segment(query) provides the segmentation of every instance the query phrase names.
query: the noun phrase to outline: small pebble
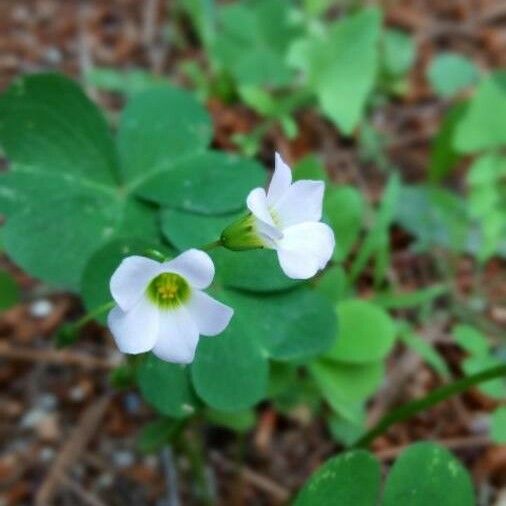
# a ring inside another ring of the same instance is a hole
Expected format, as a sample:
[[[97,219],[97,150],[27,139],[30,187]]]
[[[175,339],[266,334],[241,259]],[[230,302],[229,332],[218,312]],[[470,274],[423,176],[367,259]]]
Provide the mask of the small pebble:
[[[100,475],[97,480],[97,484],[99,488],[108,488],[113,484],[114,480],[113,475],[109,474],[110,473],[106,473]]]
[[[116,465],[120,468],[125,468],[131,466],[134,462],[134,456],[132,452],[124,450],[120,450],[122,451],[118,451],[113,454],[113,460]]]
[[[53,460],[55,454],[55,450],[53,448],[49,447],[43,447],[40,452],[39,455],[39,460],[44,463],[51,462],[49,461]]]
[[[41,409],[46,411],[50,411],[54,410],[57,406],[58,402],[56,396],[50,393],[47,393],[40,395],[37,400],[37,406]]]
[[[20,425],[22,429],[32,429],[38,425],[47,415],[47,413],[44,409],[36,408],[27,412],[23,417],[21,421]]]
[[[124,402],[125,408],[129,413],[134,414],[139,412],[142,406],[142,402],[140,396],[135,393],[127,393],[124,397]]]
[[[30,307],[30,314],[35,318],[40,318],[38,319],[46,318],[52,311],[54,306],[52,302],[47,299],[41,299],[32,303]]]

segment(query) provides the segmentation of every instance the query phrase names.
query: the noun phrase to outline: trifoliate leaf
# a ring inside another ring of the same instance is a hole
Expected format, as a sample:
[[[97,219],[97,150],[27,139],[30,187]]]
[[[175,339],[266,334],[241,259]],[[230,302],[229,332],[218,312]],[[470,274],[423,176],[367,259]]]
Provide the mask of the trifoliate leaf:
[[[273,2],[269,0],[256,0],[239,2],[222,6],[218,9],[218,29],[211,50],[213,58],[218,65],[231,74],[240,85],[253,85],[282,86],[290,84],[292,77],[292,72],[285,62],[285,54],[289,45],[298,32],[297,28],[292,25],[289,18],[289,5],[285,2]]]
[[[121,177],[115,149],[106,124],[101,115],[76,84],[65,77],[49,74],[27,76],[15,82],[0,99],[0,141],[11,164],[10,170],[1,177],[2,195],[8,194],[7,221],[4,227],[5,249],[14,261],[31,274],[51,283],[74,289],[78,287],[83,269],[90,255],[103,244],[122,233],[156,239],[155,217],[146,205],[133,199],[125,192],[120,192]]]
[[[362,118],[366,102],[374,85],[379,62],[378,43],[380,34],[381,18],[380,10],[374,8],[368,8],[334,23],[326,33],[313,35],[297,42],[292,47],[288,61],[306,74],[309,86],[313,89],[325,114],[334,121],[344,134],[351,134]]]

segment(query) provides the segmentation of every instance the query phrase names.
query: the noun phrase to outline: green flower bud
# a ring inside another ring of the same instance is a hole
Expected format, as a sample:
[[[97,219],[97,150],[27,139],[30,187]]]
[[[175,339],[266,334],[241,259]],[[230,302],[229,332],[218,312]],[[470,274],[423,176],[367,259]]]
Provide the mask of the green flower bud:
[[[256,224],[255,217],[250,213],[234,222],[224,229],[221,235],[221,243],[223,247],[235,251],[240,251],[265,248],[265,243],[258,232]]]

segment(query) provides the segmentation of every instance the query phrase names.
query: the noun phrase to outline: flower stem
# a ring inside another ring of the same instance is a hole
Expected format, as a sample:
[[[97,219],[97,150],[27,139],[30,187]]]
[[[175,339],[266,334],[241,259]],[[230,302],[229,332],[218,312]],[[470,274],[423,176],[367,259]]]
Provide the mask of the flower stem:
[[[109,301],[99,306],[98,306],[78,320],[73,324],[77,328],[81,327],[90,321],[94,319],[113,308],[115,305],[115,301]]]
[[[220,239],[217,240],[207,244],[200,247],[201,250],[205,251],[209,251],[211,250],[222,246],[222,240]]]
[[[487,369],[481,372],[463,378],[434,390],[425,397],[403,405],[387,414],[371,429],[358,440],[353,446],[355,448],[362,447],[366,447],[378,436],[384,433],[393,425],[408,419],[417,414],[427,409],[452,396],[462,393],[470,387],[483,382],[506,375],[506,364]]]
[[[78,339],[79,330],[87,323],[113,308],[115,304],[115,301],[110,301],[97,307],[75,322],[67,323],[60,327],[56,334],[55,339],[56,345],[59,349],[73,344]]]

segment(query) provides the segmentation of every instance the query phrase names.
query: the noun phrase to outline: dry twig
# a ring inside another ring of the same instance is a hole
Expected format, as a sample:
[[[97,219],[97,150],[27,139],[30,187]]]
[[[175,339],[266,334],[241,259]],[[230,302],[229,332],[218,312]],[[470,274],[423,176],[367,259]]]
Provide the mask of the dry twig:
[[[105,413],[110,400],[110,394],[106,393],[90,406],[85,409],[78,423],[63,446],[48,473],[35,498],[35,506],[48,506],[53,504],[53,499],[57,492],[60,484],[64,481],[67,486],[69,482],[65,478],[65,474],[78,459],[95,433]]]

